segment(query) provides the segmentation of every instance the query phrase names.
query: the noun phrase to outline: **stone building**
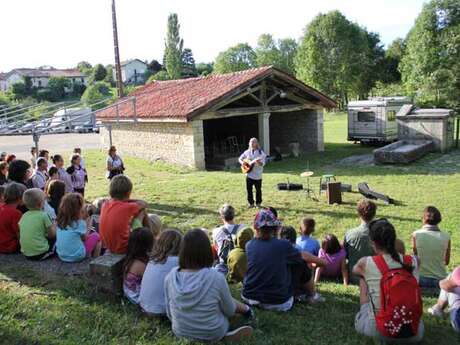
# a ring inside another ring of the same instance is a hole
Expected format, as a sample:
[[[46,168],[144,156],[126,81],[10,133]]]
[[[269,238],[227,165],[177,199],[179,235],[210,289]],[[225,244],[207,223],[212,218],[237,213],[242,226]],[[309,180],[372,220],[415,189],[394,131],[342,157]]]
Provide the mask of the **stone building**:
[[[101,141],[106,148],[111,141],[120,152],[150,160],[161,159],[170,162],[200,169],[220,168],[235,160],[246,147],[251,137],[257,137],[266,153],[270,154],[275,149],[281,153],[287,153],[294,144],[303,152],[324,150],[323,135],[323,109],[337,106],[333,100],[289,75],[273,67],[263,67],[229,74],[216,74],[204,77],[167,81],[157,81],[146,85],[108,108],[100,110],[96,115],[105,127],[101,131]]]

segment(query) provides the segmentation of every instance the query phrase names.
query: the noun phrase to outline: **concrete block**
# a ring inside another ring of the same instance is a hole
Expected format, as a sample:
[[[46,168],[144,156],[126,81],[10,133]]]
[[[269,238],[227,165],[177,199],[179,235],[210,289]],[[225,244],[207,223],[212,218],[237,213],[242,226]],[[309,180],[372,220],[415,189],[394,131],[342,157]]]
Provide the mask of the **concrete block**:
[[[122,295],[123,273],[123,266],[125,255],[113,254],[107,254],[93,259],[90,263],[90,275],[92,283],[96,285],[96,287],[100,289],[116,295]]]

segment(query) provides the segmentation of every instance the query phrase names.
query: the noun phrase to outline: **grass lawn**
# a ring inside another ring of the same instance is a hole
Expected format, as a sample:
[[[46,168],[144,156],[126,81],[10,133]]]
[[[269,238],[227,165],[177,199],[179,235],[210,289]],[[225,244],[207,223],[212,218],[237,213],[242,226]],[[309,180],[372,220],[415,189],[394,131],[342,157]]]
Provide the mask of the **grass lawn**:
[[[355,192],[343,194],[344,204],[328,206],[323,195],[318,202],[307,199],[302,192],[278,192],[275,187],[278,182],[307,183],[298,175],[308,167],[316,173],[310,182],[317,192],[320,174],[334,173],[340,182],[352,184],[355,191],[358,182],[366,181],[376,190],[388,194],[400,202],[399,207],[378,202],[378,215],[391,219],[408,250],[411,232],[420,227],[421,212],[427,204],[437,205],[443,215],[442,229],[451,234],[453,246],[450,268],[460,264],[459,241],[460,215],[458,208],[460,201],[460,151],[453,151],[447,155],[430,154],[411,166],[383,166],[347,164],[340,161],[348,156],[369,154],[373,149],[346,142],[346,117],[342,114],[325,116],[325,152],[311,154],[297,159],[288,159],[267,165],[264,176],[264,204],[276,207],[284,223],[297,227],[301,216],[313,215],[317,222],[317,239],[330,232],[342,238],[346,230],[359,224],[354,208],[361,195]],[[106,295],[96,292],[84,279],[37,273],[28,269],[0,264],[0,344],[180,344],[185,343],[174,338],[168,326],[145,317],[133,306],[122,300],[112,300]],[[237,207],[238,221],[250,224],[256,211],[246,209],[244,177],[237,169],[226,172],[201,172],[125,157],[126,172],[134,182],[134,197],[148,200],[152,212],[158,213],[167,225],[185,230],[195,227],[212,228],[220,222],[216,211],[221,204],[228,202]],[[288,314],[257,311],[258,325],[254,337],[246,344],[366,344],[371,342],[354,333],[354,316],[358,309],[358,291],[356,287],[345,288],[339,284],[321,283],[318,290],[328,299],[324,305],[297,306]],[[87,196],[90,200],[98,196],[106,195],[108,183],[104,176],[105,157],[101,152],[85,152],[90,178]],[[424,343],[451,344],[459,341],[447,322],[424,315],[426,334]],[[425,310],[434,303],[435,298],[426,297],[424,301]],[[234,297],[239,296],[240,286],[233,286]]]

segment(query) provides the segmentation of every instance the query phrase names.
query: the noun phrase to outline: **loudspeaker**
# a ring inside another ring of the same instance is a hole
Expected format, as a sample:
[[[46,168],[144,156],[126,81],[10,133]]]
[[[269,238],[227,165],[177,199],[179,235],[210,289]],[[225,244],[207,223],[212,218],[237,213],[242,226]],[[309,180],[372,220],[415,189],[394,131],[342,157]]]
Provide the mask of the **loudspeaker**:
[[[341,186],[341,182],[331,182],[327,184],[327,192],[326,190],[328,204],[335,204],[333,203],[341,204],[342,202]]]

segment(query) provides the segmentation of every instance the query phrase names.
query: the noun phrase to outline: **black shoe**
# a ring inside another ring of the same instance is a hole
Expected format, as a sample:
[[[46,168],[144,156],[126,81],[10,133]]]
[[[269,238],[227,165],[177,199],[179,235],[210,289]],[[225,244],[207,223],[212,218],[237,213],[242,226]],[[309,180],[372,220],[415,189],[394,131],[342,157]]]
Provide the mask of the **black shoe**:
[[[248,208],[250,209],[255,207],[254,204],[248,204]]]

